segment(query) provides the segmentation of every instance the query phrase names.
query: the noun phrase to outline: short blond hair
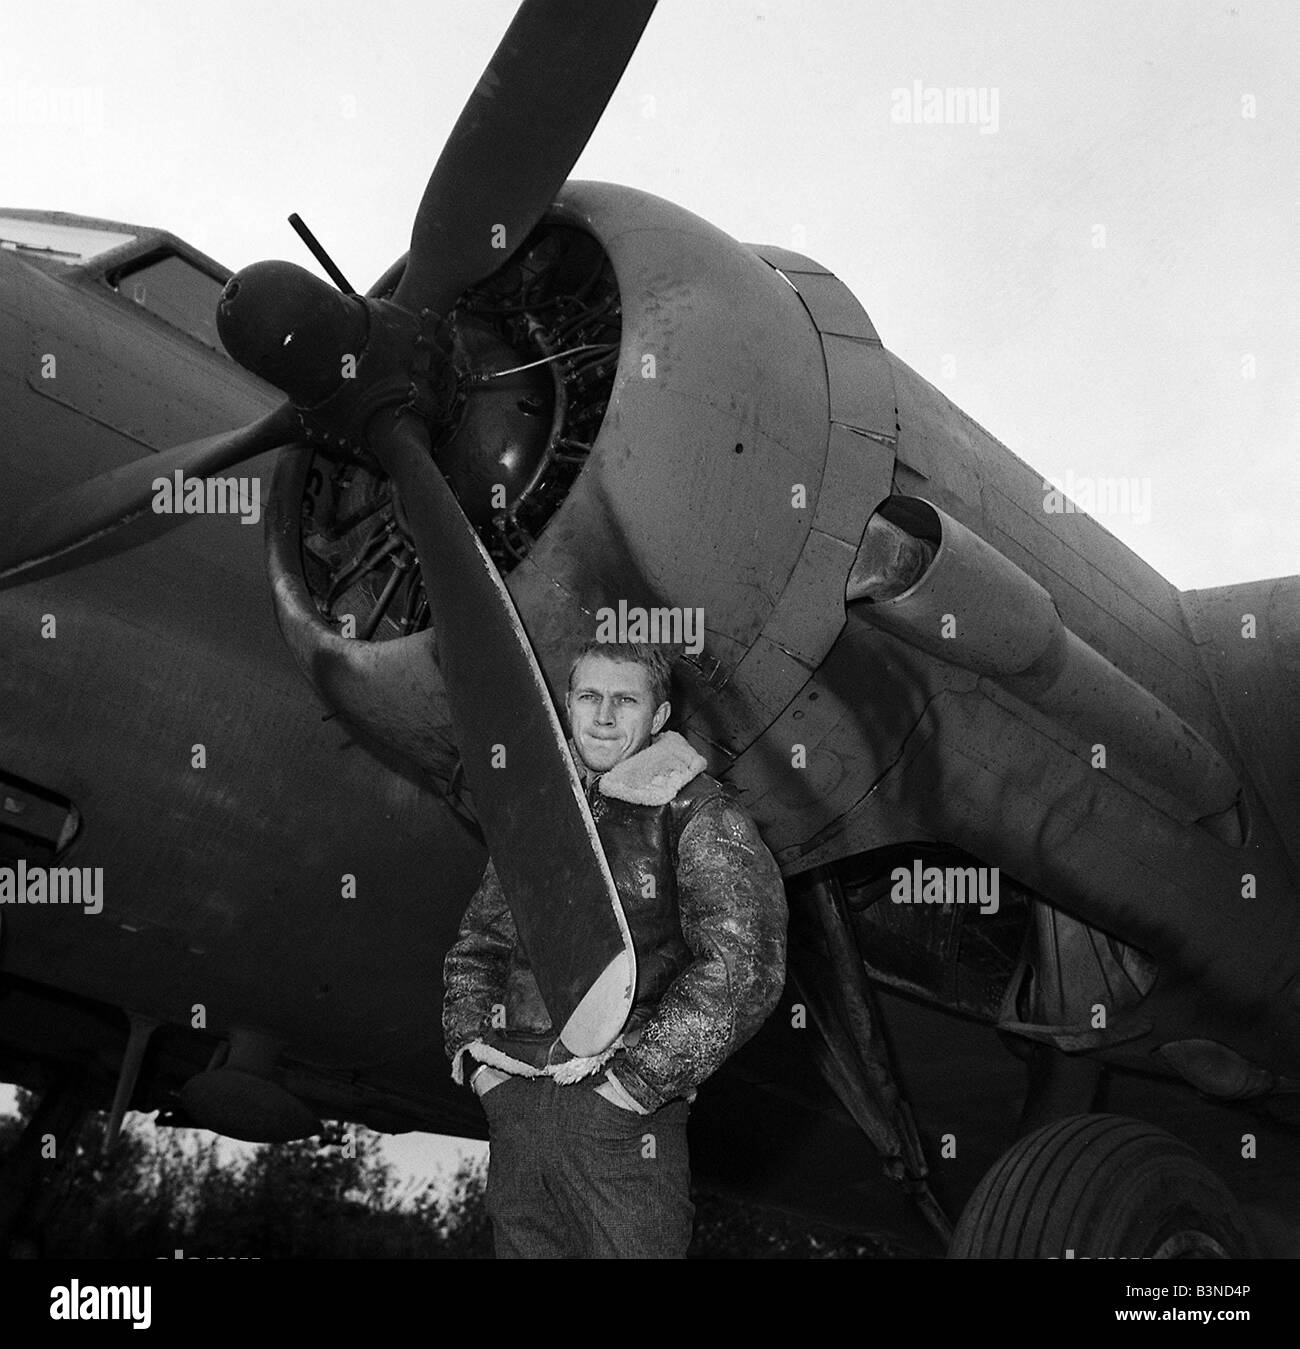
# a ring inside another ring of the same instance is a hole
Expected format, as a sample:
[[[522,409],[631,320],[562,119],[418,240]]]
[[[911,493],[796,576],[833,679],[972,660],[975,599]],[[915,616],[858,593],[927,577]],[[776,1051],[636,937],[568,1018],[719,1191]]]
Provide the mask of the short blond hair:
[[[574,675],[580,662],[590,656],[600,657],[615,662],[639,665],[646,671],[655,708],[670,700],[672,669],[672,655],[661,646],[649,643],[610,643],[593,639],[584,643],[578,650],[571,663],[567,682],[568,692],[572,693]]]

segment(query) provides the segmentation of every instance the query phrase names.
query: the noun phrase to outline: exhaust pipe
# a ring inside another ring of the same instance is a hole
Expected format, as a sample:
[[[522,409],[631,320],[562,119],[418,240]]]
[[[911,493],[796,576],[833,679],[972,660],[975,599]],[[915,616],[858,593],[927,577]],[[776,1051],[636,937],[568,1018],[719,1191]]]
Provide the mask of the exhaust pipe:
[[[1240,782],[1219,753],[1188,723],[1065,626],[1049,593],[1027,573],[966,527],[922,498],[897,495],[887,498],[871,516],[847,583],[846,600],[865,621],[934,657],[992,679],[1024,703],[1044,713],[1073,734],[1103,746],[1123,767],[1186,806],[1188,819],[1202,822],[1227,843],[1241,844]]]

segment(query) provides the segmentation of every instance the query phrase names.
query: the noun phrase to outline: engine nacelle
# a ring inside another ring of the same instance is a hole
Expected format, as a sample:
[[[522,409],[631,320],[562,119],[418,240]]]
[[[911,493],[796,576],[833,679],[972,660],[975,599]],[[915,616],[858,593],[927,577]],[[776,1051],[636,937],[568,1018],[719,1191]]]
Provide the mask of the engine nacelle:
[[[512,306],[480,291],[462,301],[467,320],[517,324],[489,365],[548,363],[556,373],[554,394],[525,389],[505,401],[526,420],[536,410],[536,436],[527,444],[494,413],[457,432],[450,483],[477,525],[462,483],[500,478],[504,438],[530,468],[506,483],[508,506],[479,532],[502,572],[554,693],[561,695],[573,647],[595,635],[601,610],[689,609],[702,620],[705,650],[678,662],[679,714],[720,770],[758,736],[806,682],[844,625],[843,588],[870,502],[888,488],[895,410],[885,357],[865,315],[834,278],[804,259],[781,254],[781,263],[810,269],[801,292],[771,259],[675,205],[644,193],[604,184],[569,183],[530,245],[502,273],[522,267],[518,289],[528,289],[580,235],[585,251],[527,323],[501,318]],[[384,572],[344,606],[333,602],[365,550],[389,563],[378,532],[345,535],[346,523],[373,515],[401,532],[401,512],[380,515],[387,481],[365,460],[311,459],[294,449],[280,461],[268,515],[269,567],[279,622],[302,668],[330,704],[447,783],[450,741],[432,655],[437,633],[417,631],[419,598],[397,577],[396,598],[383,621],[356,620],[356,640],[336,626],[344,608],[372,607],[384,591]],[[552,321],[581,295],[592,318]],[[471,413],[499,382],[472,385],[466,402]],[[337,533],[316,509],[333,492]],[[884,391],[863,407],[874,370]],[[398,266],[371,293],[394,284]],[[811,311],[833,303],[822,321]]]
[[[1207,741],[1171,709],[1064,626],[1051,596],[1041,585],[975,533],[924,499],[895,495],[883,502],[871,517],[845,595],[870,623],[932,656],[990,678],[1086,740],[1105,745],[1133,772],[1185,805],[1188,819],[1225,816],[1213,827],[1239,833],[1236,808],[1241,786],[1231,768]]]

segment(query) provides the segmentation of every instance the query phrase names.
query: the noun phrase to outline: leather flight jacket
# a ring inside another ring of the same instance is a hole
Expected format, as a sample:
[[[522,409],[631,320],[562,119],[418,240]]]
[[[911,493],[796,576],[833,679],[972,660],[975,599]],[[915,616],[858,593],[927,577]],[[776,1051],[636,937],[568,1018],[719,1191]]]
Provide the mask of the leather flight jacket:
[[[780,871],[753,821],[728,790],[704,773],[706,762],[679,734],[664,731],[646,747],[587,784],[587,799],[629,926],[638,964],[633,1010],[618,1040],[596,1056],[576,1058],[561,1043],[542,1000],[499,879],[490,861],[444,961],[443,1043],[457,1084],[465,1080],[465,1061],[485,1063],[516,1076],[550,1076],[559,1086],[586,1081],[604,1068],[614,1072],[626,1093],[649,1112],[675,1098],[693,1099],[695,1089],[756,1032],[779,1000],[785,977],[786,906]]]
[[[599,777],[590,780],[585,790],[602,848],[624,910],[636,956],[637,976],[632,1010],[623,1032],[623,1043],[636,1044],[638,1029],[654,1010],[666,990],[693,958],[680,929],[677,894],[677,844],[686,825],[705,802],[726,794],[722,785],[702,773],[684,786],[668,804],[643,805],[601,793]],[[559,1041],[521,944],[516,943],[511,951],[505,998],[505,1028],[489,1041],[511,1057],[539,1068],[573,1057]]]

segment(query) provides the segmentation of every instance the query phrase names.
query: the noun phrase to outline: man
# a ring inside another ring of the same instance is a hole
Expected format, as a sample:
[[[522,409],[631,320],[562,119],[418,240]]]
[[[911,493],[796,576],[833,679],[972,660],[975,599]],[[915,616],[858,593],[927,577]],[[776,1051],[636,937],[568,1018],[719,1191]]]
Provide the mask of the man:
[[[571,742],[601,842],[633,936],[638,968],[633,1011],[619,1039],[603,1055],[577,1060],[561,1044],[540,996],[491,862],[445,961],[444,1035],[458,1082],[467,1058],[478,1062],[469,1080],[488,1117],[491,1145],[487,1197],[498,1257],[683,1257],[692,1235],[686,1124],[695,1089],[759,1028],[776,1003],[784,983],[786,911],[780,873],[751,819],[703,769],[706,761],[679,735],[663,729],[670,714],[668,657],[654,647],[588,643],[571,665],[566,703]]]

